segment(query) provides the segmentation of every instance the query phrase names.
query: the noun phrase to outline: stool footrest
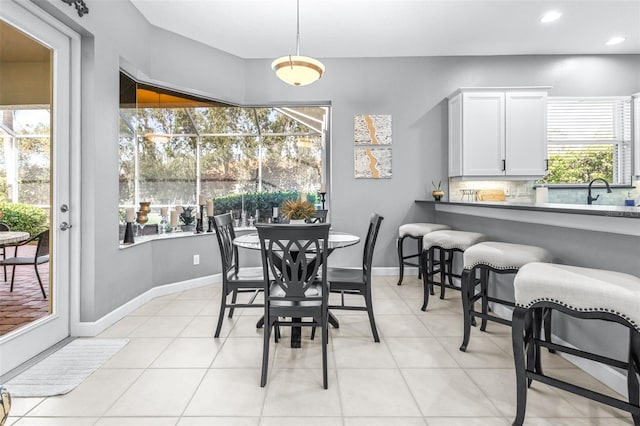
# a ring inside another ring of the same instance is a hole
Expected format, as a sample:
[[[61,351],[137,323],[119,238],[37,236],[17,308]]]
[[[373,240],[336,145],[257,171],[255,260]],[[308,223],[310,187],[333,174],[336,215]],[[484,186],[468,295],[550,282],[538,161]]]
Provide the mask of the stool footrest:
[[[482,313],[481,312],[471,311],[470,314],[471,316],[493,321],[504,325],[510,326],[512,323],[511,321],[506,319],[491,315]]]
[[[559,352],[566,353],[575,356],[609,365],[621,369],[626,370],[629,366],[628,362],[599,355],[573,348],[539,339],[535,339],[535,343],[540,346]]]
[[[640,407],[634,405],[622,400],[587,389],[579,387],[570,383],[528,370],[526,372],[527,377],[538,381],[561,389],[593,400],[634,414],[640,414]]]

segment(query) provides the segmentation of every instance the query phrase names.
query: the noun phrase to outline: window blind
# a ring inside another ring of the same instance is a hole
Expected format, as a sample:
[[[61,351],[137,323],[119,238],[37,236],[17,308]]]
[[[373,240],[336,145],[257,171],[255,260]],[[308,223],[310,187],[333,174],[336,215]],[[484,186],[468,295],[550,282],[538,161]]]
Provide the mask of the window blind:
[[[547,179],[551,183],[585,183],[595,177],[603,177],[611,183],[630,184],[631,178],[631,134],[630,97],[596,98],[579,98],[549,97],[547,107],[547,127],[549,166],[549,175]]]

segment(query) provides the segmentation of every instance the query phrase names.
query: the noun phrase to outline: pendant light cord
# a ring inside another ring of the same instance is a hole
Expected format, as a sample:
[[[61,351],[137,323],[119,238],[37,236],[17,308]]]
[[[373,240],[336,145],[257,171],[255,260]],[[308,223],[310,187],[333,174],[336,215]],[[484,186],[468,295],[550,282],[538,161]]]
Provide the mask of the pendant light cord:
[[[296,47],[296,56],[298,56],[300,55],[299,50],[300,39],[299,20],[299,0],[297,0],[297,28]]]

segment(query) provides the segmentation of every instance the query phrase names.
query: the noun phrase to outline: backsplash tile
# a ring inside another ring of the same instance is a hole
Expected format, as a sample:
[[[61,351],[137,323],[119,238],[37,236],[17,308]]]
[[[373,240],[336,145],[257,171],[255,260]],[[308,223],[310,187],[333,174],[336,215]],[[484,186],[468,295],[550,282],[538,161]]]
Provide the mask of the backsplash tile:
[[[463,190],[501,189],[505,191],[506,201],[515,202],[534,203],[536,196],[534,181],[504,180],[464,180],[449,178],[448,200],[456,202],[473,201],[463,195]],[[608,193],[599,187],[592,189],[592,195],[601,195],[593,204],[606,205],[618,205],[623,206],[630,193],[635,205],[640,205],[640,177],[632,177],[632,184],[636,188],[612,188],[612,194]],[[566,204],[587,204],[587,188],[565,189],[555,189],[550,186],[548,194],[548,202]]]

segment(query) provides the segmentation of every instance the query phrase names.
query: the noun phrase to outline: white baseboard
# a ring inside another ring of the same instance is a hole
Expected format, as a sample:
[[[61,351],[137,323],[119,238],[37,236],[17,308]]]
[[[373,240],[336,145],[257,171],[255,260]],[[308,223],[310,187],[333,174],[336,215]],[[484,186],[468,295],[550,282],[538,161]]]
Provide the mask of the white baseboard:
[[[372,268],[372,275],[381,276],[389,276],[393,275],[398,276],[399,271],[397,266],[395,267],[376,267]],[[412,276],[417,276],[418,269],[414,267],[405,267],[405,275],[409,276],[414,275]]]
[[[80,322],[77,326],[74,336],[79,337],[91,337],[97,335],[124,317],[154,298],[178,292],[213,284],[221,283],[221,273],[213,275],[160,286],[154,287],[110,312],[94,322]]]
[[[559,355],[567,360],[596,379],[603,383],[626,398],[628,398],[627,387],[627,379],[626,374],[621,373],[620,371],[608,365],[578,357],[564,353],[559,353]],[[512,310],[502,305],[496,304],[491,304],[492,312],[497,316],[506,319],[511,320],[512,316]],[[552,334],[552,342],[575,349],[580,349],[575,346]]]

